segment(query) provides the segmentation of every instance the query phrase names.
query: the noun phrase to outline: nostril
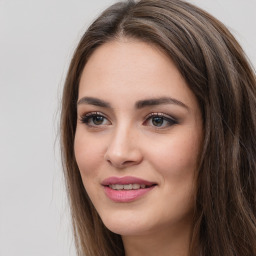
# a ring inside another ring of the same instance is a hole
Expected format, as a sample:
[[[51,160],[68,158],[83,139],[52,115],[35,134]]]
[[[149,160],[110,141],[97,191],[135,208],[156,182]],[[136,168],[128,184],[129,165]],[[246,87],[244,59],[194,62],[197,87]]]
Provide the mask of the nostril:
[[[113,161],[109,160],[111,159],[107,159],[107,162],[111,165],[116,167],[123,168],[134,164],[134,161],[125,161],[121,162],[120,160],[120,162],[116,161],[117,162]]]
[[[129,165],[135,162],[133,161],[125,161],[121,164],[124,165]]]
[[[141,151],[136,148],[127,148],[129,147],[118,148],[113,146],[114,144],[111,146],[113,147],[109,147],[106,152],[104,156],[104,159],[111,165],[118,168],[122,168],[134,165],[141,163],[142,159],[143,159]]]

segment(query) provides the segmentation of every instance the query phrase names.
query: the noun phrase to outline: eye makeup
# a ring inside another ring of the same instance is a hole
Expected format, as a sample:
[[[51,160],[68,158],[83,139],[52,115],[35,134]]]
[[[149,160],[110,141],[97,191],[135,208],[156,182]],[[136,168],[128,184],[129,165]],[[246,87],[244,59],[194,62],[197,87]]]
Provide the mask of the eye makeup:
[[[150,113],[150,114],[146,116],[146,119],[143,124],[144,125],[154,126],[154,127],[159,129],[164,128],[165,128],[169,127],[178,123],[178,121],[173,117],[169,115],[163,113],[159,113],[157,112],[155,113]]]
[[[86,126],[95,127],[105,125],[109,125],[111,124],[109,120],[107,119],[103,113],[99,112],[90,112],[86,114],[81,116],[80,119],[81,123],[88,125]]]

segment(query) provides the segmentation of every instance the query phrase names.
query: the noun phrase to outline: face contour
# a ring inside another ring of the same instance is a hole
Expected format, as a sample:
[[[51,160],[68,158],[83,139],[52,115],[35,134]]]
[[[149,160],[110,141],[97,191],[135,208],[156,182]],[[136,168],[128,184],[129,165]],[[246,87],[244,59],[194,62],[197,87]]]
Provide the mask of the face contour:
[[[160,230],[174,230],[180,227],[190,227],[193,208],[194,184],[202,136],[202,124],[200,110],[196,99],[172,61],[167,56],[154,46],[135,40],[121,40],[109,42],[101,46],[92,54],[83,71],[79,87],[77,110],[78,119],[75,137],[75,155],[85,188],[91,200],[107,228],[123,236],[142,235],[154,234]]]

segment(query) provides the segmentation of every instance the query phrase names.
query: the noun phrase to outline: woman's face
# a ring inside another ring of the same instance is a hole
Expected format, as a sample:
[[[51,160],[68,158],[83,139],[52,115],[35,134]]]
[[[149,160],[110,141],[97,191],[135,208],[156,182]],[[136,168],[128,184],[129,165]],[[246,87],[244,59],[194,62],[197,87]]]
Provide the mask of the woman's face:
[[[107,228],[114,232],[125,236],[153,234],[161,230],[170,231],[190,227],[193,210],[193,199],[195,192],[195,179],[202,135],[202,123],[200,110],[196,99],[183,78],[171,60],[157,48],[143,41],[123,40],[109,42],[99,47],[91,56],[83,71],[79,87],[79,93],[77,106],[78,116],[75,138],[75,155],[85,188],[91,200]]]

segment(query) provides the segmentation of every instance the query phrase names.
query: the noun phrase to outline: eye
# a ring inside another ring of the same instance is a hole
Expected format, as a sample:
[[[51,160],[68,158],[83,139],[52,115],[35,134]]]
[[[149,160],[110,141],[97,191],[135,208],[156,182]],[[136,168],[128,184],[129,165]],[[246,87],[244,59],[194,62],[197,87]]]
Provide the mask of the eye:
[[[173,117],[166,115],[162,113],[152,113],[146,117],[146,121],[142,124],[149,126],[152,126],[156,128],[165,128],[174,125],[178,123]]]
[[[109,120],[102,114],[98,112],[91,112],[93,113],[89,113],[81,117],[80,120],[81,122],[89,126],[93,127],[105,125],[109,125],[111,124]]]

